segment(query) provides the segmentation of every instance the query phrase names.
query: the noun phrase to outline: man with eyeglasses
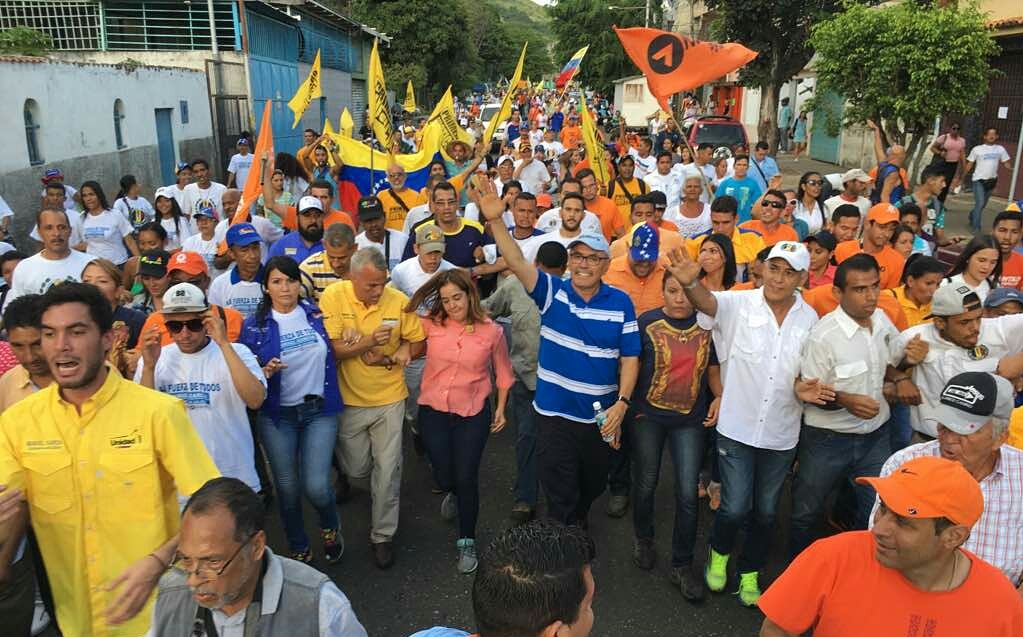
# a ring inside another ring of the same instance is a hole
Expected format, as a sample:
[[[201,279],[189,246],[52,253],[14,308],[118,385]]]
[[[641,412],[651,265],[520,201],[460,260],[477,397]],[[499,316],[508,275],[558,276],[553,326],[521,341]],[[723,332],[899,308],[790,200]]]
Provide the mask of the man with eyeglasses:
[[[638,375],[640,343],[634,307],[628,294],[601,281],[609,262],[609,246],[602,235],[583,233],[568,245],[571,279],[566,281],[539,270],[523,254],[501,218],[505,208],[492,184],[482,184],[480,206],[503,257],[540,309],[541,329],[534,407],[537,413],[537,451],[539,479],[547,496],[549,517],[561,522],[586,527],[590,506],[607,486],[611,446],[618,448],[622,422],[629,405]],[[603,424],[596,419],[595,406],[599,407]]]
[[[157,333],[145,333],[140,346],[143,364],[136,368],[135,380],[145,386],[181,399],[195,428],[222,475],[239,478],[255,491],[262,490],[254,463],[254,445],[246,409],[258,409],[266,396],[266,379],[256,358],[247,347],[228,341],[225,324],[210,308],[202,291],[190,283],[181,283],[171,287],[164,295],[163,317],[173,343],[162,347]]]
[[[258,496],[241,481],[231,478],[217,478],[208,482],[195,492],[186,505],[181,520],[181,539],[172,569],[161,578],[149,637],[178,637],[184,635],[200,637],[255,635],[287,635],[291,637],[366,637],[367,633],[356,616],[348,599],[326,575],[303,563],[274,554],[267,545],[264,507]]]
[[[484,228],[480,223],[458,216],[458,197],[455,187],[448,181],[436,185],[431,194],[431,209],[433,217],[414,227],[414,233],[424,225],[432,224],[441,229],[445,236],[445,248],[444,259],[458,267],[471,268],[484,262],[483,246],[492,243],[492,239],[484,233]],[[402,258],[403,261],[415,257],[414,236],[410,236],[406,243]]]
[[[322,241],[324,229],[323,221],[324,217],[324,210],[321,202],[317,197],[305,196],[299,200],[297,220],[298,227],[297,232],[291,232],[275,242],[270,248],[267,254],[268,259],[277,256],[287,256],[299,264],[311,256],[323,251]]]
[[[393,162],[387,167],[386,179],[389,185],[387,189],[380,191],[377,195],[383,208],[386,228],[396,231],[401,231],[406,217],[411,209],[427,203],[426,197],[421,193],[406,186],[407,174],[403,167]]]
[[[765,247],[771,247],[781,241],[788,241],[795,242],[799,241],[798,233],[793,227],[781,223],[781,214],[786,206],[784,193],[773,189],[767,191],[759,202],[760,218],[746,222],[740,225],[740,229],[755,231],[762,237]]]

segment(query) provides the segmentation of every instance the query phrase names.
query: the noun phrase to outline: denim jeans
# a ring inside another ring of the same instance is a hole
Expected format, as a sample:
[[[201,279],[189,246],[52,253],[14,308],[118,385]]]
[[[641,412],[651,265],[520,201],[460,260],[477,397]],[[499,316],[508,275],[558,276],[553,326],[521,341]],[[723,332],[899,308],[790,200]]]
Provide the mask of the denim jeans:
[[[431,462],[435,480],[441,489],[454,493],[458,500],[459,538],[475,538],[479,506],[479,469],[482,456],[490,432],[491,416],[489,404],[485,403],[483,409],[473,416],[465,417],[451,413],[438,411],[426,405],[419,405],[419,431]]]
[[[798,469],[793,482],[790,533],[790,552],[794,558],[813,541],[815,527],[822,515],[827,497],[843,479],[851,481],[860,476],[876,477],[890,454],[890,434],[887,424],[868,434],[841,433],[805,425],[801,428],[798,456]],[[855,526],[859,529],[866,529],[869,516],[875,500],[875,492],[870,486],[854,485],[856,503]]]
[[[642,539],[654,538],[654,498],[664,446],[668,445],[674,471],[675,516],[672,538],[672,567],[683,567],[692,563],[697,530],[698,512],[698,482],[703,454],[705,430],[702,426],[675,426],[642,418],[631,422],[631,451],[633,478],[633,521],[635,537]]]
[[[752,520],[747,527],[747,537],[737,565],[739,573],[756,572],[763,567],[771,542],[778,501],[786,476],[796,454],[796,449],[781,451],[756,448],[731,439],[719,432],[717,436],[718,462],[722,483],[721,504],[715,516],[709,544],[718,554],[731,555],[739,532],[748,518]]]
[[[517,432],[515,449],[516,459],[516,479],[513,493],[515,503],[524,503],[535,509],[537,503],[538,481],[536,461],[536,414],[532,403],[535,394],[520,380],[516,380],[510,391],[511,397],[510,403],[512,416]]]
[[[322,403],[321,399],[292,407],[281,407],[279,422],[275,425],[264,413],[259,413],[259,428],[273,474],[286,536],[290,549],[295,552],[308,550],[309,542],[302,515],[301,496],[303,492],[318,513],[320,529],[341,529],[330,478],[330,469],[337,432],[337,415],[321,415]]]
[[[992,193],[993,189],[987,189],[981,180],[973,180],[972,184],[972,188],[974,199],[974,206],[969,215],[969,220],[972,232],[975,234],[981,232],[982,218],[982,213],[988,202]]]

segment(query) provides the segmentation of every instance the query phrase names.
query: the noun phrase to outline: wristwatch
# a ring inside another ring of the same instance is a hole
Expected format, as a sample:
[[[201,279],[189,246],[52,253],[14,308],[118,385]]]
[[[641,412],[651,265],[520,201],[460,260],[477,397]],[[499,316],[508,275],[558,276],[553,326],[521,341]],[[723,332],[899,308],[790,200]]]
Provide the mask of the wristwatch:
[[[632,404],[630,399],[625,396],[621,395],[618,397],[618,401],[623,402],[625,403],[627,407],[631,407]]]

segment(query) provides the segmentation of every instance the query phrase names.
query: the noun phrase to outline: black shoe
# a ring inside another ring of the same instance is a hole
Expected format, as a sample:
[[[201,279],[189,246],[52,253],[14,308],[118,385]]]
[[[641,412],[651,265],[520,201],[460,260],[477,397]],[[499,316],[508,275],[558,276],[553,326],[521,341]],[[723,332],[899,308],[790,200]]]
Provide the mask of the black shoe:
[[[606,512],[609,517],[616,518],[620,518],[624,516],[628,508],[629,503],[629,499],[627,495],[611,495],[608,500]]]
[[[351,485],[346,475],[340,472],[335,483],[335,500],[337,504],[342,504],[346,502],[350,499],[351,491]]]
[[[633,563],[642,570],[648,570],[652,569],[656,560],[656,555],[652,538],[634,538]]]
[[[680,567],[673,567],[669,575],[669,579],[674,585],[679,586],[683,597],[690,602],[702,602],[706,597],[707,591],[703,575],[691,565]]]
[[[373,554],[375,562],[378,568],[383,569],[387,569],[394,565],[394,557],[393,542],[386,541],[372,544]]]
[[[526,523],[533,519],[534,515],[534,511],[532,507],[526,503],[518,502],[512,508],[510,516],[513,525],[518,526]]]

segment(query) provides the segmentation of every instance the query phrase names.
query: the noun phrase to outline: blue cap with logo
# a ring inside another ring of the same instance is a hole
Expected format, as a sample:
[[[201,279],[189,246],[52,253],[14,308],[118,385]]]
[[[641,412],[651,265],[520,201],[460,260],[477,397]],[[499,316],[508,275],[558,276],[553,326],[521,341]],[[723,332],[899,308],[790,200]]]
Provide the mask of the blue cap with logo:
[[[1023,292],[1015,288],[1000,287],[994,289],[989,292],[983,303],[985,308],[996,307],[1008,302],[1015,302],[1023,304]]]
[[[636,227],[633,231],[629,252],[631,260],[634,262],[657,261],[659,254],[659,231],[651,224],[645,223]]]
[[[607,255],[611,252],[609,246],[603,235],[590,232],[584,232],[570,243],[569,248],[581,243],[596,251],[601,251]]]
[[[238,223],[231,226],[228,230],[226,236],[226,242],[229,247],[236,246],[245,246],[260,241],[261,239],[257,231],[253,225],[249,223]]]

